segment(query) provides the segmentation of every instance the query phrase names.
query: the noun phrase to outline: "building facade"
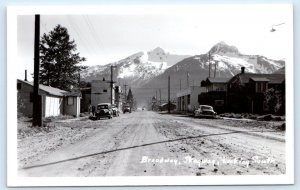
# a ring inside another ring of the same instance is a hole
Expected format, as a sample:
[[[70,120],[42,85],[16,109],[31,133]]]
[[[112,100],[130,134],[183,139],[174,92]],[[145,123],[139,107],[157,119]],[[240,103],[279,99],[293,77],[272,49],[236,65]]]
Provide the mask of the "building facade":
[[[42,109],[41,107],[43,117],[48,117],[62,115],[71,115],[79,118],[80,112],[80,100],[81,96],[80,92],[69,92],[48,86],[43,85],[39,84],[39,94],[41,98],[42,104]],[[18,114],[29,117],[32,117],[33,109],[33,83],[31,82],[21,80],[17,79],[17,108]]]
[[[206,92],[199,94],[198,99],[199,104],[204,105],[209,105],[214,107],[214,109],[217,113],[221,113],[226,111],[227,99],[227,85],[230,78],[207,78],[206,80],[202,82],[202,86],[206,88]]]
[[[177,102],[177,111],[184,112],[192,112],[197,108],[199,107],[198,96],[200,94],[203,92],[206,92],[206,87],[192,86],[187,89],[181,91],[176,94]]]
[[[267,113],[272,112],[266,104],[265,99],[265,94],[268,89],[274,89],[280,91],[282,97],[285,97],[285,74],[262,74],[246,73],[244,68],[242,68],[241,72],[233,77],[228,81],[227,90],[227,95],[228,103],[227,110],[231,112],[235,112],[260,113]]]
[[[111,96],[111,85],[110,81],[106,81],[104,77],[103,80],[93,80],[91,83],[91,105],[96,107],[98,104],[103,103],[110,103],[115,104],[115,86],[113,83],[112,87],[113,87]]]

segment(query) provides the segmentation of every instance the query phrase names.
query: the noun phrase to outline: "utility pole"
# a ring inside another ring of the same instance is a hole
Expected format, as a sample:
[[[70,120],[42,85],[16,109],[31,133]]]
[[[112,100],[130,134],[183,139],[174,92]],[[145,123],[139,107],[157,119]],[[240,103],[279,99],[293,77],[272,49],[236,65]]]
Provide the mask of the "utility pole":
[[[39,76],[40,62],[40,58],[39,54],[40,54],[39,50],[40,38],[40,15],[35,15],[35,28],[34,47],[34,80],[33,99],[33,116],[32,125],[35,126],[41,126],[43,125],[42,118],[42,108],[41,110],[42,104],[42,100],[40,96],[39,95]]]
[[[111,79],[110,83],[111,93],[111,104],[115,103],[113,101],[113,82],[114,84],[113,77],[113,68],[117,66],[115,66],[111,65]]]
[[[160,100],[159,101],[161,106],[161,89],[159,89]]]
[[[113,67],[111,64],[111,79],[110,83],[111,91],[111,104],[113,104]]]
[[[187,88],[189,88],[189,72],[187,72]]]
[[[80,73],[78,70],[78,87],[80,90],[80,84],[81,80],[80,76],[81,78]]]
[[[217,64],[216,62],[215,64],[214,77],[215,79],[216,74],[216,70]]]
[[[180,92],[181,90],[181,78],[180,80]]]
[[[211,66],[210,62],[211,56],[209,51],[209,76],[208,76],[210,79],[210,72]]]
[[[25,81],[27,81],[27,70],[25,70]]]
[[[168,113],[170,113],[170,76],[168,76]]]
[[[127,102],[127,86],[128,86],[125,82],[124,88],[125,86],[125,93],[124,98],[125,96],[125,102]]]

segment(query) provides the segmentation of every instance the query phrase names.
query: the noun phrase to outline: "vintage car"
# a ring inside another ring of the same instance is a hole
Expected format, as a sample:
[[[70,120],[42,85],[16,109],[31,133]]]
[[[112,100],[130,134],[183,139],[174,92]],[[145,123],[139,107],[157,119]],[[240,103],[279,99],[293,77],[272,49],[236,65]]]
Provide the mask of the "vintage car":
[[[124,115],[126,112],[131,113],[131,107],[129,106],[125,106],[124,105],[123,110]]]
[[[102,104],[98,104],[97,106],[95,115],[97,119],[104,118],[106,118],[111,119],[113,115],[112,107],[110,103],[100,103]]]
[[[216,118],[217,113],[214,111],[212,106],[206,105],[199,105],[199,108],[194,111],[194,117],[197,118],[202,118],[200,117],[207,118]]]
[[[112,105],[112,110],[113,116],[118,117],[120,112],[118,108],[117,108],[115,104]]]

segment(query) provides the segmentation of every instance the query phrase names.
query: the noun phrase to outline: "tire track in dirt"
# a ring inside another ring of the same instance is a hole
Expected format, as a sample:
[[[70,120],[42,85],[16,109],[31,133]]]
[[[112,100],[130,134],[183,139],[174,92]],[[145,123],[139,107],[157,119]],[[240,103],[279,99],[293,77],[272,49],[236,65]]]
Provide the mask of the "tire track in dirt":
[[[35,162],[33,166],[37,166],[41,165],[41,167],[36,167],[24,169],[19,171],[21,175],[38,176],[86,176],[93,172],[96,168],[92,165],[102,165],[103,162],[97,163],[98,159],[104,156],[104,169],[106,165],[110,165],[110,161],[114,154],[109,154],[110,158],[105,158],[106,154],[98,155],[96,154],[99,153],[116,149],[120,144],[119,142],[122,137],[130,127],[131,123],[130,121],[122,121],[120,116],[120,119],[110,120],[113,122],[105,126],[101,125],[101,121],[93,123],[96,127],[96,131],[87,138],[83,140],[73,144],[69,146],[64,147],[48,155],[43,159],[41,161]],[[52,164],[51,163],[62,161],[64,161],[60,163]],[[102,127],[97,126],[98,123]],[[75,158],[81,158],[79,159],[73,159]]]
[[[198,170],[195,166],[195,171],[197,175],[206,175],[229,174],[235,175],[246,174],[280,174],[285,173],[284,153],[284,143],[280,143],[281,145],[280,151],[276,150],[276,145],[272,146],[269,140],[260,139],[260,144],[255,143],[256,138],[248,135],[249,138],[243,138],[247,135],[241,134],[236,134],[231,134],[194,138],[186,140],[182,140],[180,145],[173,143],[172,147],[173,147],[172,151],[177,152],[183,155],[184,154],[201,159],[209,159],[226,157],[226,159],[242,158],[248,160],[254,156],[258,156],[264,159],[274,155],[274,152],[270,152],[271,148],[275,150],[275,156],[272,157],[276,159],[277,163],[264,166],[258,164],[249,166],[248,168],[241,165],[224,164],[222,166],[198,167]],[[161,124],[158,124],[157,130],[164,134],[170,139],[201,135],[223,133],[227,130],[221,130],[217,128],[213,128],[199,125],[195,127],[193,123],[187,123],[177,122],[174,116],[166,126],[166,121],[160,120]],[[261,145],[261,140],[269,143],[265,146]]]

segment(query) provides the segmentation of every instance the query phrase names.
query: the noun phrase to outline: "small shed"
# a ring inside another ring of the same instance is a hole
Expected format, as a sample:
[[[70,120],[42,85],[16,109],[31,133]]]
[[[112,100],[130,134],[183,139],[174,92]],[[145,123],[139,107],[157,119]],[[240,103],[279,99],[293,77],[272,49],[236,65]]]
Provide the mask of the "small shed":
[[[78,117],[80,113],[80,102],[81,92],[70,92],[49,86],[47,86],[40,84],[39,87],[39,94],[42,99],[42,116],[45,117],[55,116],[62,115],[70,115]],[[25,81],[18,79],[17,82],[17,109],[18,113],[28,117],[32,117],[33,109],[33,82]]]

